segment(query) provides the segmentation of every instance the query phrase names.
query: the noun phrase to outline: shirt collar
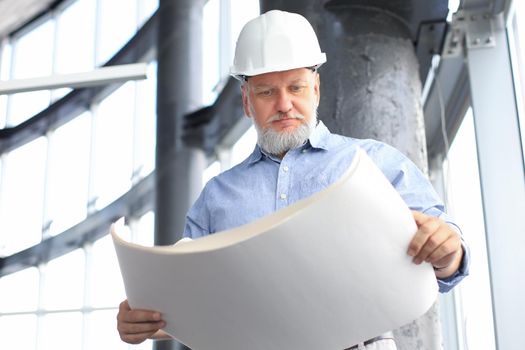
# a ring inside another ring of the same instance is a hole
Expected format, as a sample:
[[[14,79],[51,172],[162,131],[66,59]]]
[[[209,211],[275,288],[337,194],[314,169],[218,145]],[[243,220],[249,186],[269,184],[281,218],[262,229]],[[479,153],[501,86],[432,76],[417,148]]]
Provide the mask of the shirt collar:
[[[248,164],[252,164],[257,162],[261,160],[263,156],[262,150],[260,148],[258,144],[255,147],[254,151],[252,153],[249,157],[248,160]]]
[[[307,148],[310,147],[325,150],[329,150],[331,146],[330,141],[330,137],[331,133],[322,121],[318,121],[318,123],[307,143],[303,147]],[[257,144],[254,150],[248,159],[248,164],[252,164],[257,162],[261,160],[265,154]]]
[[[331,145],[330,144],[330,137],[331,133],[321,120],[319,121],[314,131],[309,139],[309,143],[312,148],[316,148],[325,150],[329,150]]]

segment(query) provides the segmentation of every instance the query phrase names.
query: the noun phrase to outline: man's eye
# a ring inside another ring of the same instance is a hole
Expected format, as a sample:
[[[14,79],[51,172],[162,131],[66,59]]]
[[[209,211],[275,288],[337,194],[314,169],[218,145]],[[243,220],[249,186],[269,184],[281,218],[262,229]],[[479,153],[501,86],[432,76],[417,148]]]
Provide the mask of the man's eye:
[[[303,86],[291,86],[290,89],[293,92],[301,92],[303,90]]]
[[[272,94],[272,90],[263,90],[258,92],[258,95],[261,96],[265,97],[273,95]]]

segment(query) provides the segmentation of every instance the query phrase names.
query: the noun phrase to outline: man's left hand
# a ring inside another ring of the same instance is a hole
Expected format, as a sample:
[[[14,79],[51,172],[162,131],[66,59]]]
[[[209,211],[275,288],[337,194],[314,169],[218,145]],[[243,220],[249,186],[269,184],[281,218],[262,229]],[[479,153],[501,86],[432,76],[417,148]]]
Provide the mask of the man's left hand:
[[[431,263],[435,270],[435,273],[438,278],[445,278],[450,276],[458,270],[463,256],[463,250],[459,234],[441,219],[421,213],[413,210],[413,216],[417,225],[418,229],[409,245],[408,254],[413,257],[413,262],[420,265],[423,261]]]

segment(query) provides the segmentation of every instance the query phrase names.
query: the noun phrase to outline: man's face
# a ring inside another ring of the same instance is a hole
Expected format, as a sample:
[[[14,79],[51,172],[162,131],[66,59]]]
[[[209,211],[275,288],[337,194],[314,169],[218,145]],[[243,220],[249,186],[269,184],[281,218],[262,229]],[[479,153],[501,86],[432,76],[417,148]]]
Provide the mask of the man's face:
[[[258,132],[259,144],[262,148],[274,154],[281,155],[291,148],[299,146],[309,137],[316,121],[316,109],[319,102],[319,75],[305,68],[286,71],[268,73],[250,77],[248,82],[244,84],[242,89],[244,110],[247,116],[252,118]],[[293,140],[288,141],[289,137]]]

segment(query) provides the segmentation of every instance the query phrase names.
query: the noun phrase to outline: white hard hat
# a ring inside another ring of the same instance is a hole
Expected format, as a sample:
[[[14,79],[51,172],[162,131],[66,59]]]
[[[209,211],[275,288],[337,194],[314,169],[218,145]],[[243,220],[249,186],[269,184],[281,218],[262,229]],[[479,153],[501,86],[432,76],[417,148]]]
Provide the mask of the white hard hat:
[[[243,28],[237,41],[234,62],[230,70],[230,74],[240,80],[250,76],[266,73],[306,67],[317,67],[326,62],[326,55],[321,51],[317,37],[310,23],[302,16],[298,14],[276,10],[271,10],[248,22]]]

